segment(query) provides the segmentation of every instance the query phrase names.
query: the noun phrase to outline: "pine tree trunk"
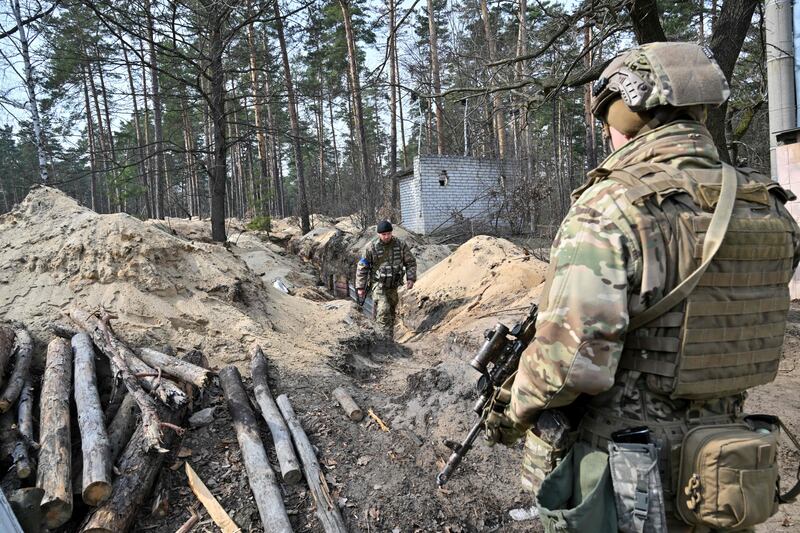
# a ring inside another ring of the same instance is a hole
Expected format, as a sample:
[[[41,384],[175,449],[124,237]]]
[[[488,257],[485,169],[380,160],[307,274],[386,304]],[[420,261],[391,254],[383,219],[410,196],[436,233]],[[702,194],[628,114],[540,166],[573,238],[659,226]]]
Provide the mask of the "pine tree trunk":
[[[25,85],[30,108],[31,118],[38,159],[39,173],[39,177],[42,183],[46,184],[48,181],[48,173],[44,143],[36,93],[36,83],[32,65],[30,60],[29,43],[25,25],[22,20],[19,0],[14,0],[11,2],[17,27],[20,50],[23,60],[25,79]]]
[[[495,92],[492,97],[493,107],[493,120],[496,130],[498,155],[501,160],[506,157],[506,147],[505,124],[503,109],[502,97],[500,92]],[[491,25],[490,17],[487,5],[487,0],[480,0],[480,8],[484,26],[485,36],[489,52],[489,60],[494,61],[497,55],[494,34]]]
[[[298,105],[294,89],[286,42],[284,34],[283,23],[278,2],[275,0],[274,6],[276,19],[276,26],[282,57],[285,86],[287,91],[289,115],[292,133],[292,140],[297,175],[299,208],[299,212],[301,223],[301,230],[303,234],[308,233],[310,229],[309,211],[308,206],[300,134],[301,136],[298,114]]]
[[[84,65],[81,64],[83,91],[84,93],[88,142],[89,146],[90,180],[91,208],[94,212],[99,212],[99,203],[97,185],[97,165],[96,148],[94,142],[94,128],[88,89],[88,85],[86,80],[87,74]]]
[[[133,77],[132,66],[129,60],[126,47],[124,43],[120,43],[123,51],[123,55],[127,72],[133,107],[133,114],[135,131],[137,147],[136,152],[136,156],[138,159],[137,165],[140,175],[141,184],[147,191],[148,185],[147,172],[145,164],[145,155],[143,147],[143,139],[140,121],[138,104]],[[145,208],[148,219],[152,216],[150,209],[150,205],[147,199],[147,192],[145,193]]]
[[[439,65],[437,37],[437,29],[435,21],[435,16],[433,0],[427,0],[428,10],[429,32],[429,39],[431,66],[431,75],[433,86],[436,121],[437,143],[437,151],[438,155],[444,155],[444,133],[443,114],[441,97],[438,96],[441,92],[440,72]]]
[[[370,223],[374,217],[376,200],[372,174],[369,161],[366,132],[364,123],[363,104],[358,68],[358,56],[348,0],[338,0],[342,12],[348,52],[348,75],[353,108],[353,119],[358,138],[362,176],[365,209],[362,215],[365,225]]]
[[[389,28],[390,34],[388,46],[388,50],[390,71],[390,135],[389,158],[389,172],[392,177],[392,192],[391,199],[392,207],[396,209],[400,209],[399,192],[399,181],[396,175],[397,171],[397,111],[398,79],[397,65],[395,59],[396,35],[396,5],[395,0],[389,0]]]
[[[222,7],[213,3],[209,9],[210,45],[210,117],[212,125],[214,142],[213,153],[213,164],[211,172],[211,212],[212,240],[219,242],[226,242],[225,217],[225,205],[227,170],[227,152],[224,75],[222,63],[222,56],[224,51],[222,33],[222,21],[219,11]]]
[[[151,91],[154,120],[155,150],[156,159],[155,164],[155,218],[163,219],[166,215],[164,203],[166,179],[164,172],[165,162],[163,147],[162,114],[159,79],[158,79],[157,58],[154,39],[154,22],[151,10],[150,0],[145,0],[145,7],[147,22],[151,84]]]
[[[256,130],[259,164],[261,175],[259,182],[260,185],[266,183],[268,191],[270,174],[268,162],[268,153],[266,136],[262,122],[261,113],[263,105],[263,99],[259,94],[259,87],[256,55],[257,57],[255,38],[253,24],[248,24],[248,43],[250,58],[250,75],[251,87],[254,97],[254,118]],[[265,215],[265,209],[263,196],[259,193],[259,202],[256,207],[256,213],[260,215]]]

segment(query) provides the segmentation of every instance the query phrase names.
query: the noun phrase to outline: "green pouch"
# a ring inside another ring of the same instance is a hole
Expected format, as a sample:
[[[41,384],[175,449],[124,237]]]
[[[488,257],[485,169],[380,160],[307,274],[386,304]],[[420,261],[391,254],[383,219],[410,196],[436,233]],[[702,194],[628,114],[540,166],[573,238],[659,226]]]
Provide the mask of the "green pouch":
[[[558,465],[544,480],[536,496],[536,503],[546,533],[570,532],[617,533],[617,515],[607,453],[597,450],[582,442],[577,442]]]

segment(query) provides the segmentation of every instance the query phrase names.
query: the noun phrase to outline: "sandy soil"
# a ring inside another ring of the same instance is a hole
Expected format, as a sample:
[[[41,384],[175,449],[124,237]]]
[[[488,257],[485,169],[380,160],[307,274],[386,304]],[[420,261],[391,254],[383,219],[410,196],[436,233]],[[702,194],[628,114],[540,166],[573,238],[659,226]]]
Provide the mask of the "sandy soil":
[[[0,218],[0,320],[20,320],[30,327],[40,351],[51,336],[46,327],[68,306],[105,307],[118,313],[117,332],[133,346],[169,344],[180,354],[200,348],[212,369],[233,363],[240,367],[249,387],[248,350],[260,343],[269,359],[270,386],[275,394],[288,393],[322,464],[326,479],[350,531],[429,532],[540,531],[538,520],[515,521],[508,512],[533,504],[519,484],[521,448],[490,447],[480,440],[445,489],[437,489],[434,478],[450,453],[444,440],[461,440],[475,419],[471,411],[476,374],[467,363],[481,343],[482,332],[499,320],[510,327],[539,296],[546,266],[520,244],[485,236],[474,237],[441,261],[451,248],[436,248],[416,236],[406,235],[420,255],[430,253],[415,289],[401,292],[401,323],[397,328],[398,343],[380,342],[353,302],[331,299],[317,284],[324,270],[351,263],[372,232],[359,232],[351,220],[318,218],[313,235],[300,236],[297,220],[274,221],[270,232],[249,232],[233,220],[230,240],[224,245],[207,242],[207,221],[142,222],[126,215],[97,215],[54,190],[40,187],[12,212]],[[195,401],[194,409],[216,407],[212,424],[190,429],[168,458],[153,495],[140,510],[134,532],[173,533],[198,503],[186,484],[183,463],[188,460],[243,531],[263,532],[223,396],[216,382]],[[748,411],[774,413],[800,432],[800,369],[800,304],[790,314],[784,361],[776,382],[752,391]],[[302,484],[281,487],[295,532],[321,532],[309,490]],[[349,420],[330,394],[338,385],[348,388],[363,410],[371,409],[390,429],[385,433],[370,416],[357,423]],[[800,507],[793,503],[782,508],[760,531],[800,531]],[[800,455],[785,445],[780,452],[784,488],[794,479]],[[203,509],[197,531],[218,531]],[[264,423],[260,429],[275,471],[278,467]],[[278,243],[298,251],[299,258]],[[290,291],[275,288],[276,280]]]

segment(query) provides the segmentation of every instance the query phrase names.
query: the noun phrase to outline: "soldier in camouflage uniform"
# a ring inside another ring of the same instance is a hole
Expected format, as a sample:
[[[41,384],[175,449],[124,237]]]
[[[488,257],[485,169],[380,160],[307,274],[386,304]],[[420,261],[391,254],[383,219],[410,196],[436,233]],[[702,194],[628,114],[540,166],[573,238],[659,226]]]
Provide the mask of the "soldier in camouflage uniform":
[[[404,273],[406,280],[406,287],[410,290],[416,280],[416,261],[406,243],[392,235],[393,228],[389,221],[385,220],[378,224],[377,229],[378,236],[367,245],[357,266],[356,277],[356,287],[359,297],[364,299],[369,282],[374,283],[373,298],[376,308],[376,321],[387,339],[391,339],[393,335],[396,307],[398,303],[398,288],[402,285]]]
[[[543,411],[579,402],[583,416],[577,431],[570,465],[558,467],[551,478],[569,471],[574,484],[562,512],[547,512],[545,486],[536,497],[546,531],[574,531],[579,518],[588,516],[594,525],[584,531],[718,531],[743,530],[711,527],[681,519],[675,510],[685,491],[677,483],[682,439],[688,430],[699,425],[728,423],[741,418],[746,389],[772,381],[777,373],[789,301],[787,285],[800,258],[800,230],[783,205],[793,195],[753,169],[724,166],[704,122],[708,106],[723,104],[729,94],[728,83],[709,53],[693,43],[652,43],[632,49],[612,60],[595,86],[593,111],[615,151],[590,175],[587,183],[572,194],[574,202],[555,239],[537,323],[537,337],[524,354],[507,398],[499,398],[486,422],[487,439],[509,445],[526,435],[523,479],[535,489],[553,452],[529,429]],[[667,525],[652,519],[655,498],[650,497],[650,519],[634,528],[596,488],[608,482],[608,453],[612,432],[635,426],[646,426],[656,447]],[[713,214],[725,197],[730,199],[729,221],[720,238],[712,238]],[[760,509],[762,522],[778,508]],[[763,486],[769,501],[775,487]]]

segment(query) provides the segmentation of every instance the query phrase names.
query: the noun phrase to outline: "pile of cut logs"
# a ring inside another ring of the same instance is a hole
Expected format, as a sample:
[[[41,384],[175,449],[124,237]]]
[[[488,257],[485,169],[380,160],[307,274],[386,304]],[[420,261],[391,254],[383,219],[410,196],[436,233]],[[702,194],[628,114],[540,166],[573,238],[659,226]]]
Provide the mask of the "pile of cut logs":
[[[106,313],[91,314],[79,309],[72,309],[66,314],[72,325],[57,324],[51,328],[58,336],[48,344],[41,387],[37,386],[31,374],[34,347],[31,337],[23,325],[0,326],[0,402],[0,430],[3,458],[10,456],[22,488],[5,492],[25,532],[57,528],[79,517],[73,517],[73,493],[90,507],[80,526],[82,532],[125,532],[132,525],[138,507],[148,496],[169,448],[179,434],[193,394],[208,383],[209,371],[192,363],[146,348],[134,351],[116,336],[110,325],[111,316]],[[95,348],[108,359],[113,383],[107,401],[101,402],[95,359]],[[39,438],[34,437],[34,403],[39,399]],[[77,414],[77,429],[71,426],[70,405],[73,395]],[[8,380],[4,380],[5,370],[11,368]],[[79,435],[80,446],[72,445]]]
[[[80,532],[125,533],[133,523],[139,506],[146,501],[169,449],[175,449],[195,393],[207,386],[211,371],[189,362],[146,347],[133,351],[114,332],[109,322],[113,317],[104,311],[93,314],[74,308],[65,313],[71,324],[57,323],[49,327],[57,336],[48,345],[41,388],[32,379],[33,341],[24,326],[0,327],[0,386],[5,385],[0,394],[0,459],[10,457],[23,489],[9,490],[6,478],[1,482],[22,529],[27,533],[74,524]],[[293,485],[305,478],[313,498],[318,521],[326,533],[343,533],[347,531],[336,501],[332,497],[315,452],[286,394],[274,399],[268,384],[266,357],[257,345],[252,352],[251,371],[255,398],[275,446],[282,482]],[[292,532],[279,484],[260,437],[257,419],[237,368],[230,365],[217,373],[237,435],[247,476],[262,522],[268,531],[279,533]],[[223,532],[240,531],[186,462],[189,485]],[[334,395],[352,420],[361,420],[363,413],[344,389],[336,389]],[[110,394],[100,394],[110,387],[98,387],[97,351],[106,357],[112,386]],[[73,516],[73,494],[90,507],[84,518]],[[34,405],[39,400],[39,440],[34,437]],[[77,431],[71,427],[70,405],[73,396],[77,413]],[[200,515],[194,514],[178,531],[190,531]],[[0,527],[3,523],[5,501],[0,490]],[[3,379],[5,368],[13,367],[7,381]]]

